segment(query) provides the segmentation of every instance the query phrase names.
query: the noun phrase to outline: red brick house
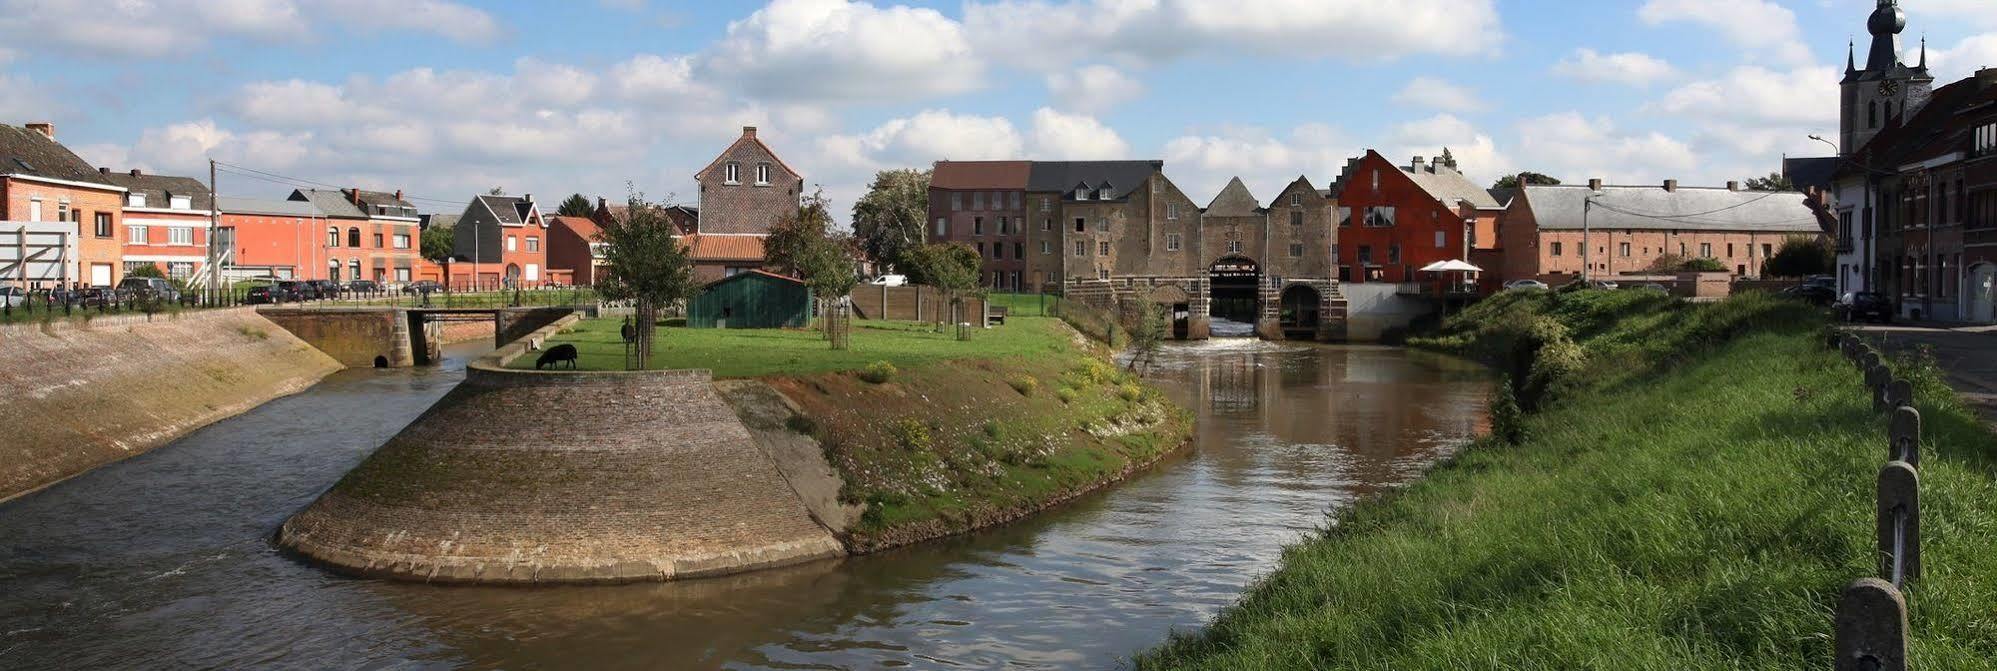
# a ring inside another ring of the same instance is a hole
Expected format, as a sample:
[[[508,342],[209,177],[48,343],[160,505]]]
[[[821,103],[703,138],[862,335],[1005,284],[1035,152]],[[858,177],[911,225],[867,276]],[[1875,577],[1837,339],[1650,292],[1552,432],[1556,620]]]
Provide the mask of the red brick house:
[[[930,242],[956,242],[975,249],[984,260],[981,284],[994,289],[1013,291],[1024,290],[1033,279],[1028,267],[1029,256],[1039,256],[1039,248],[1029,249],[1036,242],[1029,239],[1026,190],[1035,163],[1028,161],[939,161],[934,164],[928,198],[929,224],[926,238]]]
[[[1417,270],[1437,261],[1470,259],[1473,239],[1479,232],[1479,213],[1486,213],[1493,223],[1499,206],[1490,192],[1473,183],[1456,169],[1455,161],[1446,154],[1432,164],[1417,156],[1406,166],[1397,166],[1370,149],[1364,157],[1350,160],[1329,194],[1338,201],[1336,259],[1339,281],[1355,283],[1431,281]],[[1497,237],[1494,230],[1487,239]]]
[[[343,282],[358,279],[368,279],[385,284],[412,282],[420,255],[420,220],[414,206],[404,199],[400,190],[393,193],[370,191],[355,188],[334,190],[302,189],[293,192],[288,200],[310,203],[324,213],[327,223],[324,238],[327,255],[325,273],[313,273],[311,277]]]
[[[37,280],[31,284],[79,283],[94,286],[112,286],[123,278],[123,246],[119,237],[123,216],[125,188],[108,183],[100,172],[55,140],[54,124],[34,123],[23,126],[0,125],[0,222],[21,223],[8,230],[25,228],[46,229],[48,223],[66,223],[63,233],[74,242],[67,245],[61,271],[54,278]]]
[[[699,203],[695,233],[711,235],[767,235],[774,223],[797,212],[804,185],[801,175],[789,167],[759,138],[755,127],[744,127],[741,136],[695,176],[699,189]]]
[[[127,189],[123,210],[123,269],[128,273],[140,267],[151,266],[173,278],[191,280],[205,274],[208,265],[209,239],[215,203],[207,186],[194,178],[148,175],[137,169],[122,173],[111,172],[108,168],[99,168],[102,180]]]
[[[325,279],[329,266],[325,232],[329,225],[327,217],[311,202],[266,200],[222,196],[215,199],[221,212],[218,245],[226,277],[269,277],[291,279]]]
[[[567,269],[552,270],[548,254],[549,232],[544,218],[531,194],[522,196],[484,195],[474,197],[454,224],[453,262],[450,269],[452,286],[534,286],[550,282],[566,284],[574,280]]]
[[[1536,279],[1555,285],[1578,279],[1586,266],[1590,278],[1614,280],[1620,274],[1642,274],[1663,255],[1714,259],[1738,276],[1760,276],[1763,265],[1790,237],[1816,237],[1823,234],[1802,193],[1747,191],[1736,182],[1724,187],[1680,187],[1676,180],[1667,180],[1660,186],[1618,186],[1592,180],[1589,184],[1520,187],[1501,220],[1504,280]]]
[[[553,216],[547,218],[547,261],[550,268],[568,275],[576,286],[592,286],[598,278],[603,261],[601,245],[597,240],[600,229],[596,221],[589,218],[570,216]]]

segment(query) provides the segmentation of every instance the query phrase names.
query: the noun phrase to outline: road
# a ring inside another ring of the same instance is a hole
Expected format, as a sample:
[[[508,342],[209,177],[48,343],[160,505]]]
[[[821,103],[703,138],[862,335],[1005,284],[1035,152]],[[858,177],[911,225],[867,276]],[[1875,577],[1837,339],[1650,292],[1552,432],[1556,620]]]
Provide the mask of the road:
[[[1901,350],[1925,346],[1931,348],[1938,368],[1965,403],[1980,414],[1993,428],[1997,430],[1997,326],[1949,328],[1922,326],[1866,326],[1855,329],[1869,339],[1880,339],[1889,350]]]

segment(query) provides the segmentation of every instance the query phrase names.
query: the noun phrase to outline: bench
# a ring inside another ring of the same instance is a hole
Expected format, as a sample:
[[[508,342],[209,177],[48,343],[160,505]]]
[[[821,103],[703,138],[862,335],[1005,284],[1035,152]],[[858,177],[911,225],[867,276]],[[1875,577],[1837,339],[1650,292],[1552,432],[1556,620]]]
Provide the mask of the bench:
[[[992,306],[988,312],[988,322],[994,324],[1003,325],[1009,313],[1009,307],[1005,306]]]

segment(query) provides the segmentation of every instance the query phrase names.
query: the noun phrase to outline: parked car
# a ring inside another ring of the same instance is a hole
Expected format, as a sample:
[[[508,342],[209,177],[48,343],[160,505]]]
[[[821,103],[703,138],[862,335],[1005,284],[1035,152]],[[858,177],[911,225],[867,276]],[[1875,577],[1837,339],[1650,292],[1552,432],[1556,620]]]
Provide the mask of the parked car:
[[[93,286],[82,288],[75,293],[75,302],[81,307],[95,307],[106,306],[117,301],[125,300],[124,296],[114,288]]]
[[[380,283],[372,280],[354,280],[347,283],[346,290],[352,293],[368,294],[381,292],[384,288]]]
[[[908,284],[908,279],[905,275],[895,274],[880,275],[868,284],[875,286],[904,286]]]
[[[1546,290],[1550,288],[1546,283],[1536,279],[1521,279],[1508,282],[1503,287],[1508,290]]]
[[[281,301],[301,301],[316,298],[316,289],[308,281],[300,280],[280,280],[274,286],[276,290],[282,292]]]
[[[274,285],[260,284],[249,287],[245,292],[244,299],[245,304],[275,304],[285,299],[285,291]]]
[[[1603,290],[1615,290],[1621,287],[1619,284],[1613,281],[1603,280],[1576,280],[1565,284],[1560,288],[1564,291],[1569,291],[1586,289]]]
[[[1838,298],[1834,288],[1826,285],[1809,283],[1805,283],[1787,288],[1778,292],[1778,296],[1802,301],[1819,307],[1832,305]]]
[[[339,283],[329,280],[308,280],[307,283],[312,286],[316,294],[315,298],[326,299],[334,299],[339,297],[342,289]]]
[[[10,308],[18,308],[22,306],[25,301],[28,293],[19,287],[11,286],[0,287],[0,305]]]
[[[1670,288],[1662,284],[1654,282],[1646,282],[1622,287],[1631,290],[1648,291],[1652,291],[1666,294],[1670,294]]]
[[[126,277],[119,284],[117,288],[122,298],[128,300],[151,300],[171,302],[180,300],[179,291],[166,279],[154,277]]]
[[[426,294],[442,290],[443,286],[439,282],[431,280],[420,280],[403,286],[402,293],[407,294]]]
[[[1852,292],[1842,295],[1832,307],[1833,314],[1839,319],[1845,321],[1857,321],[1862,319],[1884,323],[1892,323],[1894,308],[1890,300],[1885,295],[1869,292]]]

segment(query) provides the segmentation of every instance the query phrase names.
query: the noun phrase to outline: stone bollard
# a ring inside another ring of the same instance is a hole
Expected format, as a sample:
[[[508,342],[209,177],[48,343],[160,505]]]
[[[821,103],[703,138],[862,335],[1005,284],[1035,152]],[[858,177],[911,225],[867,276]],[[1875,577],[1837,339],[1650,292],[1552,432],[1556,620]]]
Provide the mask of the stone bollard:
[[[1905,379],[1893,379],[1888,383],[1886,391],[1886,399],[1889,408],[1896,408],[1908,407],[1913,404],[1913,394],[1911,382]]]
[[[1834,629],[1834,671],[1907,671],[1907,605],[1900,591],[1887,582],[1874,578],[1861,578],[1847,587],[1836,610]]]
[[[1863,351],[1859,342],[1854,338],[1846,338],[1842,343],[1841,350],[1845,357],[1854,363],[1858,361]]]
[[[1876,411],[1884,411],[1890,408],[1886,403],[1886,391],[1891,382],[1891,373],[1884,366],[1874,365],[1866,368],[1864,380],[1871,400]]]
[[[1919,475],[1911,464],[1897,460],[1888,463],[1880,472],[1877,485],[1877,535],[1880,563],[1880,574],[1897,586],[1917,580],[1921,573],[1920,548]]]
[[[1889,460],[1906,462],[1918,471],[1920,460],[1921,415],[1915,408],[1903,405],[1895,410],[1891,423],[1889,434],[1890,439]]]

